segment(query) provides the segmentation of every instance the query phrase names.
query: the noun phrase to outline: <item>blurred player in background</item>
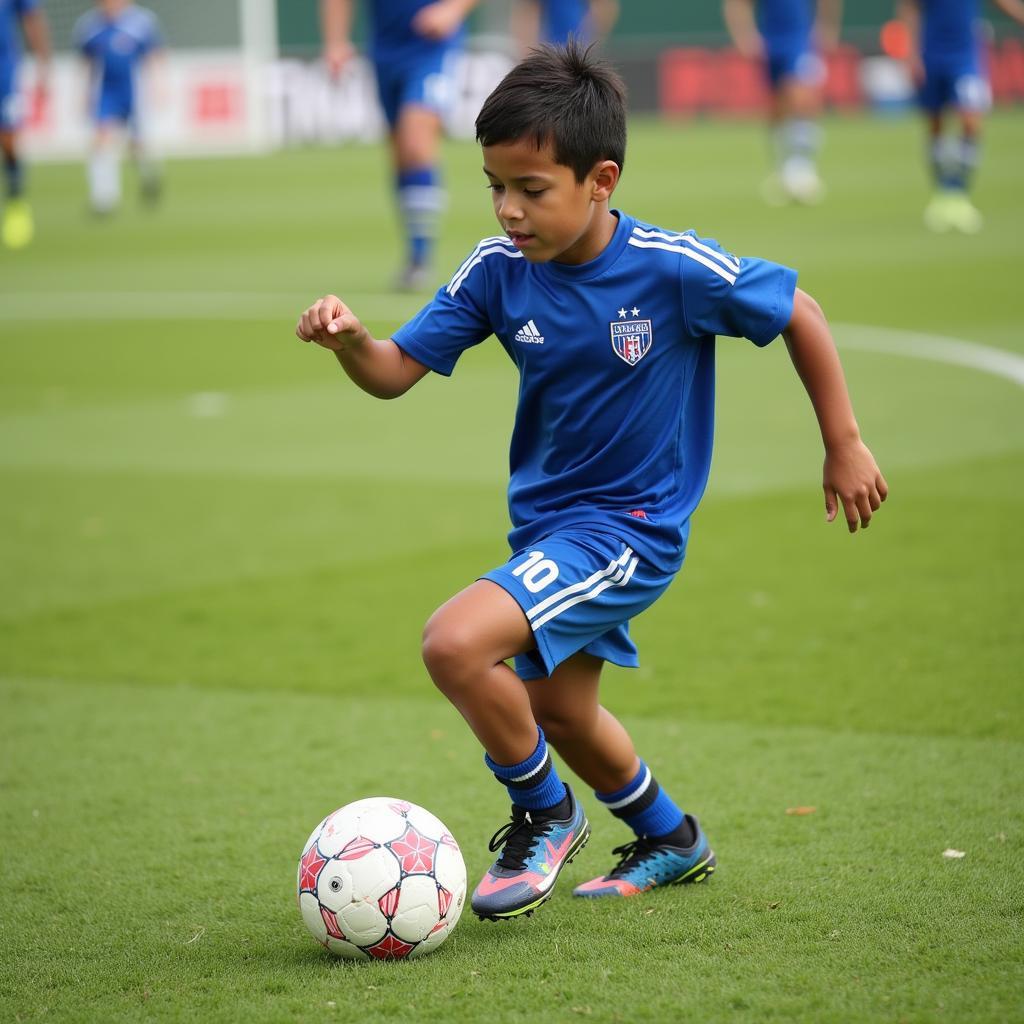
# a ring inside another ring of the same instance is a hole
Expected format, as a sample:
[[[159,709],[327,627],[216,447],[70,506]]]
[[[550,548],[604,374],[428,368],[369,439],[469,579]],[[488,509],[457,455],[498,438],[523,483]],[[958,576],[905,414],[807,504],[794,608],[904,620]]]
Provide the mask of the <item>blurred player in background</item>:
[[[616,22],[619,12],[618,0],[516,0],[512,9],[512,34],[523,52],[540,42],[557,44],[565,43],[571,35],[585,42],[599,41],[608,35]]]
[[[982,119],[991,102],[978,0],[899,0],[898,12],[909,28],[909,64],[919,91],[919,101],[927,120],[929,136],[929,157],[936,190],[924,213],[925,226],[938,233],[954,229],[971,234],[982,229],[982,217],[967,195],[972,174],[978,163]],[[994,0],[1007,15],[1024,25],[1024,2],[1020,0]],[[960,137],[944,135],[944,113],[952,107],[959,113]]]
[[[110,214],[121,201],[121,145],[125,135],[138,173],[141,196],[146,203],[153,203],[159,198],[161,183],[159,166],[148,150],[140,119],[139,82],[141,72],[159,54],[162,44],[159,22],[153,12],[123,0],[98,0],[94,9],[79,18],[74,30],[75,45],[88,61],[90,80],[89,113],[95,124],[93,148],[88,163],[89,202],[95,214]]]
[[[370,0],[371,52],[381,104],[388,122],[396,199],[407,242],[407,258],[395,284],[402,290],[418,290],[430,284],[430,264],[444,197],[438,163],[443,116],[453,97],[452,62],[464,45],[464,21],[478,0]],[[330,73],[336,77],[355,52],[351,40],[352,0],[320,0],[325,59]]]
[[[0,148],[3,158],[6,199],[0,233],[5,246],[17,249],[29,244],[35,232],[31,209],[24,195],[24,166],[18,151],[18,130],[21,119],[21,98],[18,90],[17,75],[20,53],[19,33],[23,33],[30,49],[37,60],[37,84],[40,102],[44,99],[48,88],[49,66],[51,52],[48,22],[37,0],[0,0]]]
[[[724,0],[723,15],[734,44],[741,54],[764,63],[771,95],[770,120],[777,169],[764,186],[764,196],[770,202],[779,204],[789,201],[813,203],[822,199],[823,187],[817,169],[817,160],[822,134],[818,120],[822,111],[825,68],[819,49],[831,50],[838,44],[841,16],[841,0],[755,0]]]

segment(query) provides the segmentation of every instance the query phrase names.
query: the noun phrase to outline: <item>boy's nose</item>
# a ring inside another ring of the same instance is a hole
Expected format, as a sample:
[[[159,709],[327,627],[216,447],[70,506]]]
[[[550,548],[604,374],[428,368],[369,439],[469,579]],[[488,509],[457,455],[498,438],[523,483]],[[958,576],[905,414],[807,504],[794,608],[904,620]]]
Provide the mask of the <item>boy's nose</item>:
[[[506,197],[500,202],[498,213],[502,220],[507,221],[512,221],[521,219],[522,215],[522,210],[513,202]]]

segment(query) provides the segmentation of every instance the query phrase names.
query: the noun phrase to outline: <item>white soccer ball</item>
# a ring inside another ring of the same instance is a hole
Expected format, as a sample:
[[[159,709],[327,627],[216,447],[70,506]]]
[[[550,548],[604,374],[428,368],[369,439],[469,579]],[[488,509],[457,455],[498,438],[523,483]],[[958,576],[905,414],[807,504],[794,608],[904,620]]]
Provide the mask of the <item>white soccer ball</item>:
[[[440,946],[455,927],[464,906],[467,882],[465,865],[457,843],[442,822],[425,809],[406,801],[385,796],[359,800],[335,811],[318,825],[305,845],[298,867],[298,900],[303,919],[315,939],[333,953],[344,958],[393,960],[421,956]]]

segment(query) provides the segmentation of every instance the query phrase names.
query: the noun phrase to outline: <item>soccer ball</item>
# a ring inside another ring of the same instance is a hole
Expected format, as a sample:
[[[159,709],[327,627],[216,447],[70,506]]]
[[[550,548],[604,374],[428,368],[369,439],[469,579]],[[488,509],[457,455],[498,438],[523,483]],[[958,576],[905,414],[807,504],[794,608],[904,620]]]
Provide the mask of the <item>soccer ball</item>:
[[[335,955],[349,959],[394,960],[421,956],[439,947],[456,925],[464,906],[467,882],[466,869],[459,847],[442,822],[420,806],[395,798],[377,797],[359,800],[338,809],[319,824],[306,843],[298,867],[298,900],[303,920],[316,939]]]

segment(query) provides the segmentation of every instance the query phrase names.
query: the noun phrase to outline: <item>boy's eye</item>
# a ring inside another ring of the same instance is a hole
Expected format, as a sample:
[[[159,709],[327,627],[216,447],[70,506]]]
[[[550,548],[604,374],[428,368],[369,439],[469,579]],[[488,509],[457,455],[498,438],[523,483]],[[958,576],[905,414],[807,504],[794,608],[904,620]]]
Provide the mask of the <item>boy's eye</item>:
[[[523,191],[525,195],[531,198],[536,198],[543,194],[547,190],[543,189],[524,189]]]
[[[487,185],[488,190],[495,192],[499,192],[503,191],[503,186],[498,184],[491,183]]]

